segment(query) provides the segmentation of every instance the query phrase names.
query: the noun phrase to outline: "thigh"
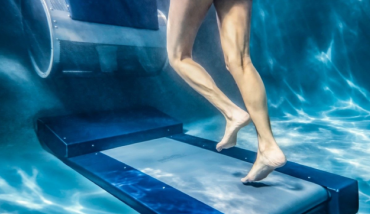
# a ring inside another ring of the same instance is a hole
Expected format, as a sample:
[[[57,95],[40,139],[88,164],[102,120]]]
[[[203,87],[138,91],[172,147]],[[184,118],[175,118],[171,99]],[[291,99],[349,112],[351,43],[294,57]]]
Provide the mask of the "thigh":
[[[250,26],[251,18],[252,0],[215,0],[214,3],[217,12],[218,22],[221,40],[222,47],[224,52],[226,63],[231,59],[228,58],[235,57],[240,59],[244,56],[249,57]]]
[[[170,57],[177,57],[181,58],[186,57],[191,57],[191,53],[195,38],[198,30],[208,10],[212,4],[214,0],[171,0],[168,20],[167,37],[167,46],[168,52]]]

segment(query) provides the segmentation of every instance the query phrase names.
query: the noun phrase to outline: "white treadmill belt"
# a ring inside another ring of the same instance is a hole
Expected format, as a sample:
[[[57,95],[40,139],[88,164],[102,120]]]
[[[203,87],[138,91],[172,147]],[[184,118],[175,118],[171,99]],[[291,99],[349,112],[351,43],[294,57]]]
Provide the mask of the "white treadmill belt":
[[[246,175],[252,166],[252,164],[211,151],[194,146],[168,138],[157,139],[120,147],[104,151],[102,153],[139,170],[177,189],[202,202],[224,213],[285,213],[302,213],[327,200],[327,191],[322,187],[316,184],[274,171],[266,179],[253,185],[245,185],[241,183],[240,179]]]

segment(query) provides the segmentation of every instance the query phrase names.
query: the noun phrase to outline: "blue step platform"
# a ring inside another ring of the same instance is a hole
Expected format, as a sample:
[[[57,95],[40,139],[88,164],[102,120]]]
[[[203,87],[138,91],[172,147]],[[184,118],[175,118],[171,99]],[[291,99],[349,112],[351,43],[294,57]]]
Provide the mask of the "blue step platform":
[[[115,111],[45,118],[40,118],[37,123],[37,135],[43,147],[73,169],[77,171],[96,184],[141,213],[328,213],[356,213],[358,209],[358,185],[356,180],[351,179],[291,162],[273,172],[266,180],[248,185],[243,185],[239,180],[253,164],[257,153],[239,148],[224,150],[219,154],[215,149],[216,142],[184,134],[181,122],[151,107],[140,107]]]

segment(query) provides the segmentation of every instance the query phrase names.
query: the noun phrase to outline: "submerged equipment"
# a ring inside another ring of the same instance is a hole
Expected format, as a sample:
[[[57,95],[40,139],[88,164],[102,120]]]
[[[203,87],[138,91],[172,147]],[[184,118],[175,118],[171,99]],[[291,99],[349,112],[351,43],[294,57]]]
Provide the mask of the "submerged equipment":
[[[247,185],[243,185],[240,180],[251,167],[256,158],[257,153],[236,147],[216,152],[216,142],[189,135],[184,133],[181,122],[149,106],[133,108],[112,111],[89,113],[56,117],[40,118],[37,122],[37,136],[44,148],[53,154],[66,164],[141,213],[161,213],[165,214],[180,213],[297,213],[314,214],[318,213],[341,214],[353,214],[357,212],[359,199],[357,181],[352,179],[291,162],[273,172],[265,180]]]
[[[21,7],[24,32],[28,45],[27,49],[34,69],[40,77],[45,78],[63,73],[68,74],[90,75],[115,74],[127,76],[137,76],[154,75],[160,72],[167,65],[166,40],[166,18],[162,12],[157,9],[157,2],[152,0],[131,1],[127,0],[91,0],[87,1],[77,0],[22,0]]]

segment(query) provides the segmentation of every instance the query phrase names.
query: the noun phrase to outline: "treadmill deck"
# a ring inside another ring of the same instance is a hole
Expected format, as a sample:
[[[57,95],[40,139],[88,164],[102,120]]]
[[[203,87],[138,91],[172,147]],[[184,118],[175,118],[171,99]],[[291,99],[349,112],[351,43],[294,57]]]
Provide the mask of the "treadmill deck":
[[[37,120],[36,132],[42,146],[65,163],[78,172],[136,210],[140,213],[160,213],[164,214],[181,213],[209,214],[228,213],[326,213],[333,214],[356,213],[358,209],[358,184],[355,180],[288,161],[285,166],[277,169],[262,181],[247,185],[242,184],[240,179],[248,173],[256,157],[256,153],[248,150],[236,147],[224,150],[219,153],[215,150],[217,142],[189,135],[184,134],[181,122],[149,106],[139,106],[128,109],[41,118]]]
[[[322,187],[316,184],[274,171],[266,179],[261,182],[257,182],[252,185],[245,185],[241,183],[240,179],[247,174],[253,164],[220,154],[175,140],[164,137],[120,147],[100,152],[106,155],[132,167],[168,185],[173,187],[219,211],[226,213],[302,213],[323,202],[328,198],[327,191]]]

